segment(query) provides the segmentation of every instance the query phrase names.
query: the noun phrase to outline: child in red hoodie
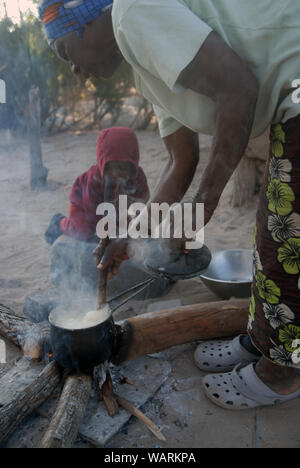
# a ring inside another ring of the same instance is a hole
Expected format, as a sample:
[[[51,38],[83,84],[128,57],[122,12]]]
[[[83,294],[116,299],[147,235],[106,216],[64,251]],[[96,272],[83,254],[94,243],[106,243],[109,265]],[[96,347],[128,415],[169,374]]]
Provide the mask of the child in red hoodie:
[[[119,195],[129,195],[131,202],[136,201],[146,202],[150,195],[147,180],[143,170],[139,165],[139,149],[137,137],[133,131],[128,128],[114,127],[102,131],[98,137],[97,148],[97,164],[93,166],[86,172],[79,176],[74,183],[69,195],[70,203],[68,217],[58,214],[54,215],[45,234],[45,239],[51,246],[62,233],[78,240],[87,241],[95,236],[96,227],[100,217],[96,215],[97,206],[104,201],[113,203],[117,200]]]

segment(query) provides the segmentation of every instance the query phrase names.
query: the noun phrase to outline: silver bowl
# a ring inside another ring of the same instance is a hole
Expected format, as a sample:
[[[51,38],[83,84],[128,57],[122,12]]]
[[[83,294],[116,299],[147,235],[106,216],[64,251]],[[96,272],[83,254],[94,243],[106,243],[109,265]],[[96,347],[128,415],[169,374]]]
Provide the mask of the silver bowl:
[[[211,262],[209,266],[200,276],[204,284],[214,293],[221,298],[228,299],[232,297],[243,298],[251,297],[251,288],[253,277],[253,251],[244,249],[236,249],[234,250],[226,250],[213,253]]]

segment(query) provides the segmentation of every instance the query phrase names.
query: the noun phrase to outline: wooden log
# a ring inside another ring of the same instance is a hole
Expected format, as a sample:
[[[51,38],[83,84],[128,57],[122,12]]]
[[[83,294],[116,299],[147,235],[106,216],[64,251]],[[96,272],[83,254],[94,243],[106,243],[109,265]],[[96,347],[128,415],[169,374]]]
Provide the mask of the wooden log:
[[[9,308],[0,303],[0,335],[15,345],[23,349],[24,355],[30,359],[38,359],[42,357],[42,352],[44,344],[50,341],[50,327],[48,323],[44,322],[40,324],[35,324],[24,318],[18,316]]]
[[[116,324],[117,330],[117,338],[116,353],[112,361],[118,364],[142,355],[154,353],[173,346],[199,340],[212,339],[220,337],[233,336],[246,331],[249,303],[249,299],[239,299],[241,300],[223,301],[186,306],[168,310],[145,314],[127,319]],[[25,322],[29,327],[29,331],[33,331],[32,326],[36,327],[33,334],[28,333],[23,346],[27,355],[32,358],[37,358],[41,349],[40,343],[49,340],[49,326],[45,324],[29,324],[11,313],[0,305],[0,335],[8,337],[18,344],[21,338],[17,339],[19,327]],[[31,339],[35,343],[36,347],[32,345]]]
[[[233,336],[246,330],[249,302],[248,298],[239,300],[223,301],[186,306],[173,309],[140,315],[116,324],[117,330],[117,340],[116,351],[113,362],[118,364],[142,355],[154,353],[173,346],[199,340],[212,339],[220,337]],[[11,314],[8,309],[1,306],[0,311],[0,335],[12,338],[18,344],[21,338],[17,339],[19,327],[24,323],[30,327],[23,346],[27,355],[32,358],[37,358],[41,349],[41,344],[49,339],[49,326],[45,324],[31,324]],[[32,326],[36,327],[33,333],[29,333],[33,331]]]
[[[249,299],[245,299],[188,306],[146,314],[128,319],[116,325],[118,332],[118,339],[117,354],[112,361],[118,364],[142,355],[161,351],[175,345],[206,339],[211,339],[220,337],[233,336],[246,331],[249,303]],[[92,389],[92,376],[80,374],[68,377],[59,403],[50,425],[41,442],[40,448],[69,448],[74,444]],[[38,405],[30,403],[32,400],[43,401],[48,397],[50,389],[46,388],[47,392],[43,391],[42,399],[37,384],[31,384],[29,391],[29,404],[25,397],[20,398],[21,404],[16,406],[22,417],[22,409],[25,404],[28,414]],[[11,417],[6,418],[6,432],[2,438],[0,429],[0,441],[16,427],[12,424]],[[55,374],[55,384],[60,380]],[[0,417],[0,425],[2,429],[2,421]],[[11,413],[14,408],[10,405]],[[43,381],[39,382],[40,388]],[[42,375],[46,373],[46,369]]]
[[[85,413],[86,408],[92,389],[92,377],[88,375],[80,374],[78,375],[72,375],[67,378],[59,403],[48,428],[42,439],[39,448],[72,448],[78,433],[80,425]]]
[[[38,324],[34,324],[30,329],[26,329],[24,335],[20,338],[23,351],[25,357],[31,360],[37,361],[47,356],[47,354],[50,350],[50,328],[47,322],[45,325]]]
[[[43,166],[42,157],[42,152],[40,136],[40,92],[38,87],[34,86],[30,89],[29,96],[28,123],[28,131],[30,151],[30,163],[31,175],[30,180],[31,188],[35,189],[43,188],[46,186],[48,173],[48,169]]]
[[[246,332],[248,317],[249,299],[239,299],[241,300],[224,301],[186,306],[168,310],[149,313],[133,317],[119,323],[117,352],[113,359],[114,364],[118,364],[136,357],[161,351],[170,347],[199,340],[213,339],[223,337],[233,336]]]
[[[20,343],[19,338],[20,332],[24,326],[28,321],[16,315],[10,308],[0,304],[0,336],[1,336],[17,346],[20,347]]]
[[[24,357],[9,371],[0,379],[0,446],[4,445],[3,444],[23,421],[28,416],[44,402],[48,399],[54,390],[59,385],[60,379],[60,373],[55,362],[53,362],[44,367],[38,364],[28,362]]]

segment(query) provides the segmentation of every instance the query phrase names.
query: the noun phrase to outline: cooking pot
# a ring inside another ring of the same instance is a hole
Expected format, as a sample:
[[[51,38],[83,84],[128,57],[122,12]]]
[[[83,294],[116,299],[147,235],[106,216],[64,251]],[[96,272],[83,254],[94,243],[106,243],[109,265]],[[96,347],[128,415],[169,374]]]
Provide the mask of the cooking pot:
[[[200,249],[191,251],[187,256],[182,252],[173,252],[165,247],[161,247],[160,243],[152,242],[148,257],[145,260],[145,266],[147,270],[151,272],[153,276],[141,283],[123,292],[105,304],[110,308],[110,315],[107,319],[92,327],[81,329],[62,328],[61,322],[59,313],[66,313],[58,309],[53,310],[49,316],[49,320],[51,328],[51,342],[54,358],[63,368],[75,369],[80,371],[90,369],[107,361],[111,361],[114,355],[117,351],[119,335],[119,327],[114,324],[112,313],[129,300],[133,298],[150,285],[159,276],[170,278],[176,281],[177,280],[192,278],[199,275],[209,264],[211,260],[211,254],[208,248],[204,246]],[[94,310],[87,307],[87,304],[81,304],[81,311]],[[123,301],[119,300],[127,296]],[[115,305],[114,301],[119,301]]]
[[[51,330],[51,344],[53,353],[53,357],[58,364],[62,367],[72,369],[79,371],[85,371],[101,364],[106,361],[110,361],[112,357],[115,344],[115,327],[112,315],[104,321],[92,327],[81,329],[67,329],[57,324],[57,313],[60,312],[56,309],[50,313],[49,319]]]

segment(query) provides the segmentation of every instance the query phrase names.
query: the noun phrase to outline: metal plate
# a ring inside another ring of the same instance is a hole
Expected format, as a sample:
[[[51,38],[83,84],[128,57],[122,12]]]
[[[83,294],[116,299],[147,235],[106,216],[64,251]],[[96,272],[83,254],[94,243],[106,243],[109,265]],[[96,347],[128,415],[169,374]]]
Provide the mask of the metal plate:
[[[156,244],[153,242],[149,249],[146,257],[144,263],[146,269],[153,274],[167,277],[173,280],[180,280],[193,278],[199,276],[209,265],[212,257],[210,251],[207,246],[204,245],[201,249],[195,249],[186,254],[182,251],[173,251],[160,242]]]

